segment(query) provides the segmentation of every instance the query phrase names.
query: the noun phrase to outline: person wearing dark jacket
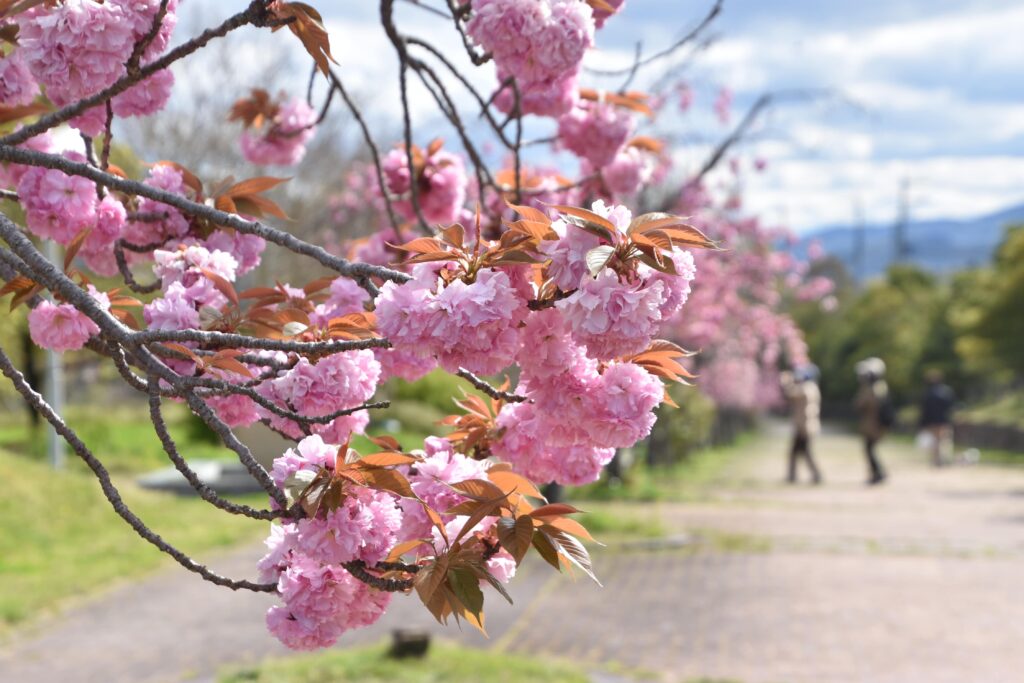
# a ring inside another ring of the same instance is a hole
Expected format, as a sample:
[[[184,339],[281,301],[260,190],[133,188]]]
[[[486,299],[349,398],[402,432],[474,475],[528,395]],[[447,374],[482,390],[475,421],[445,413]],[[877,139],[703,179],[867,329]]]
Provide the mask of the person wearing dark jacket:
[[[943,382],[943,376],[940,370],[931,370],[926,375],[926,389],[921,401],[919,428],[930,435],[930,446],[933,466],[939,467],[951,463],[953,447],[953,435],[952,414],[955,401],[955,395],[952,389]]]
[[[884,378],[886,370],[885,364],[880,358],[872,357],[858,362],[855,366],[855,371],[858,378],[859,386],[853,405],[859,416],[858,428],[864,441],[865,454],[869,470],[868,484],[873,485],[881,484],[887,478],[887,474],[878,456],[876,447],[888,429],[885,407],[890,399],[887,384]]]

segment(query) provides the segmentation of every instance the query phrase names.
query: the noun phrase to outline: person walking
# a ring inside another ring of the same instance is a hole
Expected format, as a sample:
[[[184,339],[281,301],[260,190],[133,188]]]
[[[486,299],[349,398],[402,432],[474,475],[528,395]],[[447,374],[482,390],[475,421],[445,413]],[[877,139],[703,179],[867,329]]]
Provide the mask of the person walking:
[[[789,455],[787,477],[787,483],[796,483],[798,460],[804,459],[811,474],[812,483],[820,484],[822,480],[820,471],[813,457],[812,444],[814,438],[820,430],[820,411],[821,395],[817,384],[818,370],[814,365],[808,365],[796,369],[795,373],[782,373],[781,382],[784,393],[789,401],[793,430],[793,439]]]
[[[864,442],[865,453],[869,469],[868,485],[876,485],[885,481],[887,474],[877,454],[877,446],[886,431],[894,422],[893,410],[885,377],[885,363],[881,359],[873,357],[856,363],[855,370],[859,383],[859,387],[854,402],[854,406],[859,416],[859,430]]]
[[[929,443],[933,465],[939,467],[951,463],[953,455],[953,435],[952,414],[955,401],[955,395],[952,389],[943,382],[944,378],[941,370],[933,369],[925,374],[926,388],[921,403],[920,410],[919,429],[930,435]]]

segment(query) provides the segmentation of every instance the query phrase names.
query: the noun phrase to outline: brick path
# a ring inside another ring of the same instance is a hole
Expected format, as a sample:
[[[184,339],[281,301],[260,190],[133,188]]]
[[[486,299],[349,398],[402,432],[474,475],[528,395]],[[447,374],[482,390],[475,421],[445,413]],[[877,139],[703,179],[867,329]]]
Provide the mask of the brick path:
[[[444,635],[478,646],[558,655],[675,682],[707,677],[753,683],[975,683],[1024,681],[1024,469],[984,467],[931,470],[909,447],[889,445],[882,450],[894,477],[885,487],[866,489],[862,461],[853,438],[828,434],[819,443],[827,484],[819,488],[781,485],[783,436],[768,434],[750,444],[700,502],[659,507],[672,532],[689,534],[694,543],[674,549],[603,553],[595,559],[605,589],[551,575],[545,567],[528,566],[513,587],[514,609],[489,600],[489,640],[451,628]],[[33,683],[209,681],[220,666],[281,654],[283,649],[264,633],[261,617],[269,598],[214,588],[174,568],[140,582],[119,587],[0,647],[0,680]],[[346,644],[379,639],[398,623],[430,627],[431,619],[414,600],[398,598],[385,620],[374,628],[346,636]],[[227,573],[246,574],[259,549],[248,548],[221,559],[215,565]]]
[[[606,589],[597,593],[584,584],[549,584],[542,607],[536,604],[499,644],[514,651],[543,651],[659,672],[663,681],[680,681],[708,677],[754,683],[787,682],[796,683],[1006,683],[1024,680],[1024,469],[986,467],[930,469],[910,447],[890,444],[882,451],[894,476],[885,487],[867,488],[858,444],[847,436],[825,435],[818,444],[827,485],[788,487],[782,484],[784,436],[773,433],[758,439],[711,490],[707,502],[663,507],[662,513],[674,529],[693,533],[698,541],[691,549],[600,558],[599,567]],[[565,617],[558,628],[543,628],[548,613]]]

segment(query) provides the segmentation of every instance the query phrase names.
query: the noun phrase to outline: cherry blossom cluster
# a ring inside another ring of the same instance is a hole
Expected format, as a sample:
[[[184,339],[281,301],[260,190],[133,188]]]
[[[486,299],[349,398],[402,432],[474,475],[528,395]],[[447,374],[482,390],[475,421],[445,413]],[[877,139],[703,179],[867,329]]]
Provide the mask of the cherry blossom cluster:
[[[503,83],[510,78],[515,79],[518,90],[518,103],[522,113],[556,116],[570,110],[577,97],[578,78],[584,54],[594,43],[595,21],[591,6],[579,0],[471,0],[472,13],[465,30],[478,45],[493,56],[497,69],[497,79],[503,84],[497,98],[498,107],[509,112],[516,101],[513,89]]]
[[[825,277],[807,277],[810,264],[774,247],[788,238],[785,231],[764,226],[756,217],[744,215],[738,196],[731,193],[719,198],[702,185],[691,185],[681,192],[676,210],[693,218],[693,223],[709,235],[730,245],[730,249],[711,258],[695,253],[701,271],[700,286],[696,288],[684,313],[670,323],[671,337],[686,346],[705,350],[698,358],[698,386],[720,406],[748,411],[764,409],[778,404],[782,399],[779,387],[779,370],[808,364],[807,346],[799,329],[785,310],[787,299],[822,301],[824,306],[834,285]]]
[[[454,538],[465,525],[467,517],[439,512],[432,522],[425,511],[449,511],[469,499],[452,485],[470,481],[488,481],[487,464],[454,452],[451,443],[442,438],[428,437],[422,450],[413,451],[414,464],[401,468],[410,485],[409,498],[358,486],[347,488],[343,503],[297,522],[274,525],[266,542],[269,551],[259,563],[261,580],[276,582],[283,605],[271,607],[266,616],[268,629],[290,649],[313,649],[330,646],[347,630],[368,626],[381,617],[392,595],[355,579],[343,566],[354,561],[372,567],[384,560],[395,546],[426,538],[432,540],[419,546],[418,556],[433,555],[447,541],[441,534]],[[306,437],[274,462],[273,479],[283,490],[294,479],[309,480],[314,474],[339,470],[339,446],[327,443],[318,435]],[[501,549],[485,561],[489,572],[503,584],[514,576],[516,563],[509,553]],[[497,515],[486,517],[468,530],[481,535],[493,529]],[[348,451],[349,458],[358,458],[354,451]]]
[[[269,119],[260,129],[248,128],[243,132],[240,142],[243,155],[251,163],[261,165],[272,165],[293,166],[301,162],[306,152],[306,145],[314,137],[317,114],[303,99],[294,98],[277,108]]]
[[[404,147],[395,148],[384,159],[382,164],[386,187],[377,189],[395,196],[395,207],[407,221],[415,219],[417,207],[429,225],[448,225],[461,219],[467,195],[467,178],[463,161],[460,156],[442,149],[440,144],[435,143],[424,152],[414,147],[411,156],[413,165],[410,173],[409,155]],[[416,186],[415,201],[412,195],[412,185]]]
[[[142,44],[150,32],[161,6],[160,0],[65,0],[60,3],[37,7],[18,15],[18,45],[11,64],[3,69],[3,104],[27,104],[33,100],[41,86],[50,100],[60,107],[73,103],[109,87],[122,77],[137,45]],[[163,69],[110,100],[113,114],[120,117],[146,116],[162,109],[168,100],[175,80],[170,70]],[[151,62],[165,51],[177,20],[176,13],[178,0],[170,0],[166,5],[158,30],[140,55],[141,66]],[[106,113],[103,107],[94,107],[71,120],[71,124],[89,136],[99,135],[105,129]]]
[[[414,359],[414,364],[402,369],[408,376],[435,363],[453,373],[463,369],[490,376],[516,364],[521,372],[517,391],[528,400],[504,406],[497,418],[493,452],[533,480],[577,484],[595,481],[617,448],[630,447],[647,436],[654,422],[653,409],[664,399],[662,380],[628,360],[649,347],[662,324],[678,312],[687,299],[696,271],[691,252],[674,247],[665,259],[672,264],[668,273],[640,263],[617,262],[618,268],[607,266],[619,257],[610,254],[598,268],[594,266],[595,255],[614,249],[612,243],[626,235],[633,217],[628,209],[597,202],[592,206],[594,218],[606,221],[610,230],[604,237],[584,229],[570,216],[550,221],[550,234],[536,246],[537,267],[518,265],[475,269],[483,260],[478,256],[469,269],[459,260],[433,260],[413,266],[413,279],[405,284],[385,283],[375,305],[379,326],[403,359]],[[549,282],[561,294],[538,311],[543,282]],[[478,255],[484,248],[479,242],[471,250]]]

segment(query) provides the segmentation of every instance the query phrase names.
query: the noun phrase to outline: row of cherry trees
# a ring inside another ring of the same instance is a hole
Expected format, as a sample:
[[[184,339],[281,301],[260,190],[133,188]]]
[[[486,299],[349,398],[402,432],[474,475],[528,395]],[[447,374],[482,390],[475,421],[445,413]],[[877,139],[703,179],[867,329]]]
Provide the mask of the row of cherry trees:
[[[20,204],[24,225],[0,216],[0,274],[14,306],[27,304],[30,334],[36,345],[59,352],[86,348],[106,358],[148,403],[152,424],[170,459],[206,501],[226,512],[275,522],[256,582],[219,576],[155,534],[125,504],[100,460],[27,382],[0,348],[0,370],[92,469],[114,509],[144,538],[205,579],[226,587],[278,593],[281,602],[267,613],[268,628],[290,648],[330,646],[348,629],[369,625],[384,613],[394,593],[414,591],[440,622],[453,617],[483,628],[483,586],[500,592],[531,549],[556,569],[594,574],[572,506],[545,503],[535,484],[593,482],[614,453],[647,437],[669,382],[693,379],[691,354],[662,335],[703,348],[702,379],[715,395],[763,387],[784,354],[791,363],[803,360],[799,332],[778,311],[778,281],[794,266],[771,248],[775,235],[709,198],[698,179],[646,214],[639,205],[652,187],[668,184],[671,157],[656,138],[636,134],[666,100],[627,90],[601,91],[583,87],[583,61],[601,27],[621,9],[622,0],[451,0],[432,4],[380,0],[380,23],[397,60],[403,138],[385,152],[343,81],[347,68],[335,64],[320,14],[304,3],[254,0],[221,23],[171,48],[178,0],[0,0],[0,109],[7,131],[0,139],[4,197]],[[295,166],[316,139],[317,127],[339,106],[353,117],[372,162],[339,185],[336,220],[369,210],[378,231],[344,248],[317,246],[271,224],[288,218],[268,194],[284,180],[276,177],[202,178],[172,160],[155,161],[143,178],[130,178],[110,161],[118,119],[158,114],[174,94],[172,66],[230,32],[287,30],[302,43],[323,96],[247,91],[224,116],[245,158],[254,165]],[[359,454],[347,444],[367,427],[378,385],[393,376],[410,382],[438,367],[466,379],[481,392],[461,398],[442,435],[409,451],[389,437],[373,438],[379,452]],[[164,402],[182,401],[214,430],[267,491],[271,505],[260,510],[222,499],[192,472],[165,426]],[[269,247],[286,250],[333,274],[304,282],[235,288]],[[295,443],[266,472],[232,430],[259,422]],[[415,81],[433,101],[455,142],[422,140],[410,117],[410,83]],[[398,6],[445,17],[450,34],[431,41],[402,31]],[[525,163],[524,149],[567,151],[579,158],[576,174]],[[479,92],[452,59],[453,50],[495,78],[491,92]],[[554,119],[554,137],[528,140],[529,121]],[[49,263],[38,247],[46,239],[65,246],[64,264]],[[485,162],[484,144],[498,145],[506,160],[496,167]],[[692,42],[720,10],[717,4],[679,46]],[[487,135],[470,135],[466,122],[473,116],[486,121]],[[81,138],[77,148],[62,149],[68,126]],[[97,287],[97,276],[115,277],[118,287]],[[649,62],[638,56],[627,75]]]

